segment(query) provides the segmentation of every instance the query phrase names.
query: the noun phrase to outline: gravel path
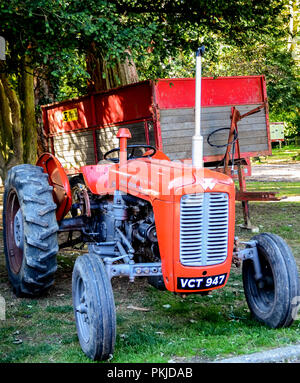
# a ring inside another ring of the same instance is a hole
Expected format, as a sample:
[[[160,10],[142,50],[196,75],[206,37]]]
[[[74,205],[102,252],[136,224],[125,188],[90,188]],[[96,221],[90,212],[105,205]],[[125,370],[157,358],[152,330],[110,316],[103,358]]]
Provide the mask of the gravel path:
[[[217,360],[213,363],[281,363],[279,362],[299,363],[300,351],[300,344],[285,347],[277,348],[266,351],[230,358],[225,359]]]
[[[252,176],[247,179],[254,181],[267,182],[290,182],[294,181],[296,182],[300,182],[300,163],[296,163],[292,164],[278,164],[256,165],[252,165]],[[300,195],[300,190],[299,193]]]
[[[292,164],[278,164],[256,165],[252,165],[252,176],[246,179],[250,181],[267,182],[300,182],[300,163],[294,163]],[[300,202],[300,187],[299,189],[299,195],[295,196],[291,196],[282,200],[282,201],[287,202]]]

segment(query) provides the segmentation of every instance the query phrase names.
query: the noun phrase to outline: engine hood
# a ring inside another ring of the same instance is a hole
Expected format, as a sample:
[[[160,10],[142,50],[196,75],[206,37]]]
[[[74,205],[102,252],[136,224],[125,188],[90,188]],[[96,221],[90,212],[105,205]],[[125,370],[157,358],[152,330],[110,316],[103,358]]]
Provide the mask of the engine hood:
[[[144,199],[151,200],[157,199],[164,200],[170,200],[172,197],[192,192],[199,193],[207,191],[213,191],[217,184],[229,185],[233,185],[232,179],[224,174],[203,168],[196,168],[191,165],[190,161],[171,161],[146,158],[127,161],[127,163],[121,166],[118,164],[109,164],[86,166],[80,168],[83,174],[87,185],[92,193],[101,195],[106,194],[113,194],[115,190],[120,190],[127,193]]]

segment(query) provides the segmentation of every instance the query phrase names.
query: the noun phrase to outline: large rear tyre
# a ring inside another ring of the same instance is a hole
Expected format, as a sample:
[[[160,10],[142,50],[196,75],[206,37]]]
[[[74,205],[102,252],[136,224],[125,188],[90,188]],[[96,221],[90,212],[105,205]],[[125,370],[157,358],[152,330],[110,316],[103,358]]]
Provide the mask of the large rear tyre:
[[[86,254],[77,258],[74,267],[72,281],[72,287],[73,303],[77,332],[80,344],[83,351],[91,360],[106,360],[113,354],[116,334],[116,320],[114,298],[111,284],[108,278],[102,260],[96,255],[90,254]]]
[[[52,192],[53,188],[48,184],[48,175],[44,173],[41,167],[23,164],[13,167],[8,173],[5,183],[5,187],[3,205],[3,226],[4,248],[8,276],[14,291],[17,296],[36,296],[46,291],[54,283],[54,275],[57,268],[56,255],[58,251],[58,244],[57,235],[58,227],[56,219],[56,205],[53,201]]]
[[[254,318],[272,328],[288,327],[292,324],[295,318],[295,304],[298,304],[297,300],[300,293],[297,267],[294,258],[290,249],[284,240],[280,237],[276,235],[268,233],[264,233],[255,236],[251,239],[256,241],[262,276],[262,280],[256,281],[254,277],[255,273],[253,263],[250,259],[243,262],[242,272],[245,296],[250,310]]]

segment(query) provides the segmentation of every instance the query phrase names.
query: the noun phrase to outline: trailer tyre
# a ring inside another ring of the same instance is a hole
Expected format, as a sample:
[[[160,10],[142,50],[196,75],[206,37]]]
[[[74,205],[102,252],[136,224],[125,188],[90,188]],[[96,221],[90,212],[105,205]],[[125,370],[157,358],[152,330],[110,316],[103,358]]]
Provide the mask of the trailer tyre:
[[[56,219],[56,205],[53,201],[52,192],[53,188],[48,184],[48,175],[44,173],[41,167],[25,164],[13,167],[8,173],[5,183],[5,188],[3,200],[3,227],[4,249],[8,276],[14,291],[17,296],[36,296],[46,291],[54,283],[54,275],[57,269],[56,255],[58,251],[58,242],[57,235],[58,227]]]
[[[272,328],[278,328],[290,326],[295,318],[297,310],[299,291],[299,283],[297,267],[293,256],[288,246],[282,238],[276,235],[268,233],[264,233],[255,236],[251,239],[256,241],[261,270],[263,276],[261,281],[256,281],[254,277],[254,269],[252,260],[245,260],[243,263],[242,272],[244,289],[247,302],[252,315],[259,321],[264,323]]]
[[[107,276],[102,260],[96,255],[90,253],[77,258],[74,267],[72,279],[72,287],[73,303],[77,332],[80,344],[83,351],[91,360],[106,360],[113,354],[116,334],[116,320],[115,307],[113,293],[111,284]]]

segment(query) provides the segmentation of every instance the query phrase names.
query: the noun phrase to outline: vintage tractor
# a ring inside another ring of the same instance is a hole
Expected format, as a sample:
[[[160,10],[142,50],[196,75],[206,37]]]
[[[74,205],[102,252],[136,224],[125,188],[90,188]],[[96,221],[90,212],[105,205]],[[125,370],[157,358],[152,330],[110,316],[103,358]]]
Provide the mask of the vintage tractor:
[[[245,295],[250,311],[256,319],[273,328],[290,326],[295,318],[296,306],[295,298],[300,295],[297,267],[291,251],[283,239],[276,235],[268,233],[255,235],[249,242],[241,243],[234,237],[235,219],[235,186],[230,176],[202,167],[202,138],[200,128],[201,84],[201,48],[197,53],[196,100],[196,126],[193,141],[193,162],[170,161],[165,154],[148,145],[126,145],[131,136],[128,129],[122,128],[118,131],[119,147],[109,151],[97,165],[82,166],[80,175],[68,177],[58,160],[50,153],[43,154],[35,165],[20,165],[10,169],[5,185],[3,217],[5,254],[9,278],[16,295],[34,296],[40,294],[53,284],[57,264],[56,255],[59,250],[58,234],[69,232],[68,239],[59,246],[70,246],[80,243],[88,243],[88,253],[77,258],[73,269],[72,288],[74,311],[79,341],[84,353],[92,359],[105,360],[113,353],[116,333],[116,315],[111,281],[113,277],[126,276],[133,282],[136,277],[147,277],[150,284],[159,289],[166,289],[179,295],[196,294],[204,295],[226,285],[232,263],[242,263],[242,272]]]

